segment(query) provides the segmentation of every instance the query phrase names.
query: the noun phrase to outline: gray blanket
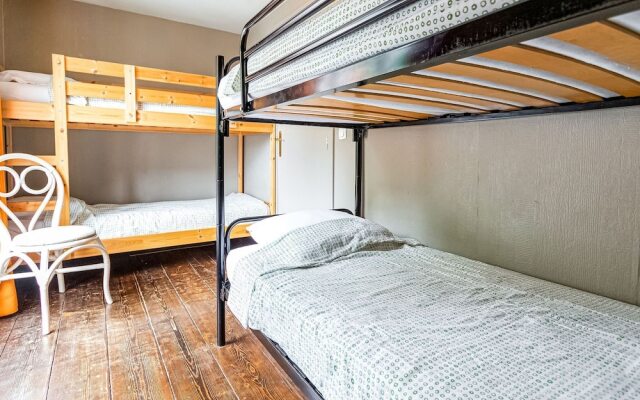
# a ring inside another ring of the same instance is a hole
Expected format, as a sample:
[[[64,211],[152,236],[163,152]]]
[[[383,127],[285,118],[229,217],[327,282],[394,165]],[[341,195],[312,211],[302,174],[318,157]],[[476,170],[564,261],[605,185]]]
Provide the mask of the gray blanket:
[[[361,219],[342,219],[299,229],[238,262],[231,288],[229,306],[244,325],[261,331],[280,345],[327,399],[610,399],[640,399],[640,311],[637,307],[547,282],[422,246],[415,241],[398,238],[380,226]]]

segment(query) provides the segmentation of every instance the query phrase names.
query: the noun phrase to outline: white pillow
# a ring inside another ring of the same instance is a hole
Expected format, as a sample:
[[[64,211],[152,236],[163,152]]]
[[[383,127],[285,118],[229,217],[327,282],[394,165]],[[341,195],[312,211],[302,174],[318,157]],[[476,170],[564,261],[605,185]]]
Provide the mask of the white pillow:
[[[308,210],[293,212],[262,220],[251,225],[247,229],[254,241],[260,244],[268,243],[281,237],[295,229],[331,220],[350,218],[356,218],[350,214],[340,211],[321,209]]]

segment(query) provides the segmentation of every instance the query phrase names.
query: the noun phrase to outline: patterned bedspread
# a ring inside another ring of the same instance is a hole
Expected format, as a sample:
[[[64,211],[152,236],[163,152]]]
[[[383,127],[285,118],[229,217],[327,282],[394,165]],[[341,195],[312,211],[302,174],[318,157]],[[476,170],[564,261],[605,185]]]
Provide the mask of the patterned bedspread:
[[[640,308],[422,246],[411,240],[400,239],[376,224],[360,219],[342,219],[299,229],[239,260],[231,287],[229,307],[244,325],[261,331],[279,344],[327,399],[640,399]]]
[[[306,80],[429,36],[483,15],[524,0],[417,0],[388,16],[307,54],[295,61],[251,83],[249,93],[254,96],[266,95]],[[253,73],[313,42],[337,28],[345,25],[385,2],[384,0],[338,0],[278,38],[251,56],[248,61],[248,74]],[[237,65],[220,83],[219,97],[224,109],[239,104],[240,79],[239,68]]]

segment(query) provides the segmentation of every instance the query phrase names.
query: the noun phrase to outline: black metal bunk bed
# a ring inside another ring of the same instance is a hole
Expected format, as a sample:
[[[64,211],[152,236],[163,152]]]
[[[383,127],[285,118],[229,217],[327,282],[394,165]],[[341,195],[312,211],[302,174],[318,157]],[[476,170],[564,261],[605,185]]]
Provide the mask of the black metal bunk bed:
[[[416,0],[389,0],[288,55],[253,73],[248,73],[248,57],[332,3],[330,0],[317,0],[313,2],[252,47],[247,49],[248,34],[253,27],[276,9],[285,0],[273,0],[244,26],[241,37],[240,54],[225,64],[223,56],[217,58],[218,83],[228,73],[233,64],[239,63],[241,88],[239,105],[225,110],[218,101],[219,118],[217,137],[217,189],[220,194],[224,191],[224,138],[229,135],[229,120],[265,122],[281,124],[307,125],[353,129],[356,144],[355,215],[363,216],[363,173],[364,139],[369,129],[487,120],[640,105],[640,92],[592,100],[570,101],[559,104],[528,105],[477,112],[457,112],[444,115],[384,120],[384,112],[374,122],[341,122],[339,117],[345,114],[319,114],[336,117],[335,121],[305,121],[283,118],[255,117],[266,109],[277,115],[278,108],[293,105],[304,105],[307,100],[330,94],[343,92],[424,69],[458,61],[464,58],[518,45],[525,41],[567,31],[640,9],[640,0],[523,0],[504,8],[448,29],[304,81],[270,94],[250,99],[249,84],[323,46],[398,11]],[[256,221],[267,217],[250,218],[232,222],[225,232],[224,209],[224,196],[217,196],[217,237],[216,248],[218,293],[217,310],[217,345],[225,346],[225,305],[230,287],[226,274],[226,256],[230,249],[229,231],[238,223]],[[277,346],[262,334],[255,332],[261,341],[310,398],[320,397],[313,386]],[[637,47],[627,49],[636,56],[640,51],[640,35],[631,31],[624,32],[637,40]],[[374,113],[381,110],[371,106],[366,112]],[[323,112],[333,109],[323,104]],[[313,104],[305,110],[320,106]]]

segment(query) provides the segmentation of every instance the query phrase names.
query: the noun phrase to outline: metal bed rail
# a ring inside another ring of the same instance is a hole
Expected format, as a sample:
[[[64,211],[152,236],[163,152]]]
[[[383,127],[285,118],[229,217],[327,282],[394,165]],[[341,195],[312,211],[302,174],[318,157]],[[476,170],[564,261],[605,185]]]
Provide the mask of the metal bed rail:
[[[258,71],[248,74],[248,57],[266,46],[278,37],[301,23],[331,3],[333,1],[321,0],[315,1],[285,22],[278,28],[251,48],[247,49],[247,41],[251,28],[275,10],[286,0],[273,0],[253,18],[246,24],[241,33],[240,53],[241,89],[241,112],[253,111],[252,103],[248,98],[248,86],[250,82],[260,78],[281,67],[298,59],[308,53],[321,47],[329,44],[343,36],[353,32],[390,14],[404,6],[417,0],[392,0],[385,2],[355,18],[346,24],[338,27],[315,40],[303,46],[294,52],[274,61]]]
[[[303,46],[292,53],[274,61],[258,71],[248,75],[248,57],[271,43],[274,39],[298,25],[330,3],[324,0],[317,0],[284,23],[252,48],[247,50],[247,39],[252,27],[274,11],[285,0],[273,0],[262,11],[246,24],[242,32],[240,50],[241,104],[239,113],[232,113],[227,116],[234,119],[249,120],[251,112],[277,105],[284,105],[293,101],[348,89],[419,69],[459,59],[542,36],[590,22],[631,11],[640,7],[640,0],[532,0],[519,2],[469,22],[371,57],[305,81],[271,94],[249,100],[249,83],[296,60],[312,51],[319,49],[352,32],[375,22],[415,0],[390,0],[370,10],[346,24]]]

